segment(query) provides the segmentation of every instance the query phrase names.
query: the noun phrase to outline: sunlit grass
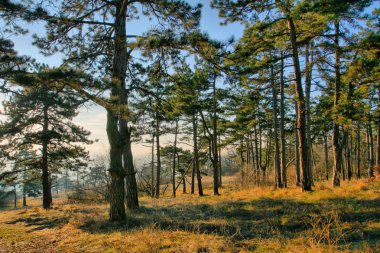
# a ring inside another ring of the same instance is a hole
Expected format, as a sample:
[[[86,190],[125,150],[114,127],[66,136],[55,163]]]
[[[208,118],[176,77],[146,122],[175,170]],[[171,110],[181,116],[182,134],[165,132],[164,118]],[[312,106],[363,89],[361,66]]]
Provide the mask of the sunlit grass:
[[[221,190],[222,196],[212,196],[210,179],[205,180],[208,187],[204,191],[209,195],[204,197],[178,192],[178,197],[174,199],[168,194],[159,200],[144,196],[139,199],[141,207],[138,211],[128,212],[126,223],[108,222],[108,205],[96,203],[92,204],[65,204],[63,196],[50,211],[33,205],[40,204],[39,200],[30,200],[28,208],[0,212],[0,252],[80,252],[257,252],[380,252],[380,182],[363,180],[342,183],[342,187],[333,189],[330,182],[316,183],[314,192],[303,192],[296,188],[280,189],[274,190],[273,186],[240,188],[236,176],[224,179],[224,186]]]

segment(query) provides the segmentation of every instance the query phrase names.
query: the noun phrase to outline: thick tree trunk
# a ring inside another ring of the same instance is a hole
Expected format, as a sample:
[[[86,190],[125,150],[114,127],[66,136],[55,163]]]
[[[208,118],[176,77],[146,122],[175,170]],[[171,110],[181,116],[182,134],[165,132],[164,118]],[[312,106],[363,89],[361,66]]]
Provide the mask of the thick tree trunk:
[[[274,158],[275,183],[275,188],[283,188],[281,173],[280,162],[279,142],[278,133],[278,125],[277,110],[278,112],[277,103],[277,93],[274,80],[273,66],[270,67],[272,95],[273,120],[274,138],[275,149]]]
[[[177,148],[177,144],[178,126],[178,120],[176,120],[175,132],[174,137],[174,148],[173,153],[172,170],[172,196],[175,197],[176,197],[176,160]]]
[[[138,196],[138,190],[137,186],[136,177],[135,178],[136,173],[133,162],[133,158],[131,146],[131,130],[127,127],[125,127],[126,131],[126,135],[124,148],[123,153],[124,166],[126,173],[126,200],[127,208],[130,209],[135,209],[139,207]]]
[[[280,74],[280,137],[281,143],[280,141],[281,159],[281,167],[280,165],[282,183],[285,188],[287,187],[286,158],[286,148],[285,137],[286,139],[285,132],[285,92],[284,71],[284,65],[283,52],[281,51],[280,55],[281,59]]]
[[[193,154],[194,158],[193,165],[193,171],[195,171],[196,172],[198,189],[198,194],[199,196],[203,196],[202,177],[201,177],[199,161],[198,139],[198,122],[196,114],[193,114],[192,120],[193,130]]]
[[[110,213],[109,213],[111,221],[120,221],[125,220],[125,194],[124,183],[125,171],[122,162],[123,144],[121,141],[120,135],[118,131],[118,117],[113,115],[113,113],[111,110],[107,110],[107,132],[108,138],[110,145],[110,166],[109,170],[110,174],[110,190],[109,194],[110,208]]]
[[[51,182],[50,178],[50,174],[48,166],[48,149],[49,135],[48,130],[49,132],[48,112],[48,108],[45,104],[43,110],[43,126],[42,155],[42,174],[43,196],[43,208],[46,209],[50,209],[52,204]]]
[[[301,171],[302,185],[301,186],[303,191],[310,191],[312,186],[312,174],[310,160],[309,158],[310,152],[307,140],[306,131],[305,99],[303,94],[302,79],[299,61],[298,46],[296,38],[296,29],[292,18],[288,14],[287,20],[289,32],[292,51],[292,55],[294,68],[295,86],[295,92],[297,104],[297,130],[299,142],[300,170]]]

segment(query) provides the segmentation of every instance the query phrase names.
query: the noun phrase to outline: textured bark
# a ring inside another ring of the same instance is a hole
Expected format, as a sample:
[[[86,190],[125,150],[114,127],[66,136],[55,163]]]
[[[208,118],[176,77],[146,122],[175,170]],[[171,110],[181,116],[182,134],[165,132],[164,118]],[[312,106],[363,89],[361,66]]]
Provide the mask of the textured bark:
[[[294,69],[295,87],[295,92],[297,104],[297,131],[299,142],[300,169],[301,175],[301,186],[303,191],[310,191],[312,186],[312,175],[309,156],[310,153],[306,133],[306,128],[305,101],[302,84],[302,80],[300,66],[299,61],[298,46],[296,38],[296,29],[292,18],[287,14],[287,22],[289,31],[291,47],[292,51],[292,56]]]
[[[198,132],[198,122],[196,114],[193,114],[192,120],[193,130],[193,152],[194,158],[193,167],[193,171],[195,171],[196,172],[198,189],[198,194],[199,196],[203,196],[202,178],[201,176],[199,163],[199,159],[198,140],[198,136],[197,138]]]
[[[138,191],[136,179],[135,175],[136,173],[133,163],[133,158],[131,146],[131,134],[130,129],[127,128],[129,127],[125,127],[126,131],[125,146],[124,144],[123,157],[124,166],[126,173],[126,200],[127,208],[130,209],[135,209],[139,207],[138,196]]]
[[[125,173],[122,162],[123,143],[121,141],[120,135],[118,131],[118,117],[113,115],[113,113],[109,110],[107,110],[107,132],[108,138],[110,145],[110,166],[109,170],[110,174],[110,199],[109,197],[110,204],[110,208],[109,219],[112,221],[120,221],[125,220],[125,207],[124,203],[125,199],[124,181]]]
[[[298,129],[297,128],[298,116],[296,112],[295,123],[295,132],[294,136],[295,142],[294,141],[295,147],[295,161],[296,179],[296,184],[297,186],[301,186],[301,181],[300,164],[299,150],[299,146]],[[297,104],[295,101],[295,108],[297,108]]]
[[[348,141],[353,139],[351,138],[349,138],[349,134],[347,130],[345,133],[346,137],[345,154],[346,163],[347,179],[350,180],[351,180],[352,176],[351,159],[351,154],[350,141]]]

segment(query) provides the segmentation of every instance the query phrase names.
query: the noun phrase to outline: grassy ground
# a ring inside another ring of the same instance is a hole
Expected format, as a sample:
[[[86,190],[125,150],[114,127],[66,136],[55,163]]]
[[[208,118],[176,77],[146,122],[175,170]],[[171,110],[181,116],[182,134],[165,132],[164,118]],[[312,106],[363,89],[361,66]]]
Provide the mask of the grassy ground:
[[[231,182],[221,190],[222,195],[199,197],[181,193],[175,200],[168,197],[158,200],[147,197],[141,197],[141,208],[134,212],[129,212],[125,223],[114,223],[107,220],[108,205],[90,204],[56,204],[52,210],[44,210],[39,207],[30,207],[26,209],[10,210],[0,212],[0,252],[338,252],[380,252],[380,182],[354,181],[350,183],[344,183],[341,188],[331,189],[325,184],[316,184],[316,191],[303,193],[298,189],[273,190],[269,187],[241,189],[235,184]]]

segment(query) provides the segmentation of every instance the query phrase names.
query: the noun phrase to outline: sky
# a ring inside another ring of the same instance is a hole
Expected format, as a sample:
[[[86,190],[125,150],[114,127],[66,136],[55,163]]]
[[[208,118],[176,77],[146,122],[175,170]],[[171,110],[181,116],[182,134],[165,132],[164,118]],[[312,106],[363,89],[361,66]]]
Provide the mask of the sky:
[[[107,154],[109,146],[106,131],[106,113],[104,109],[98,106],[87,106],[80,109],[80,113],[74,120],[75,123],[80,125],[91,132],[90,138],[99,140],[91,145],[86,146],[91,156]],[[243,26],[238,23],[230,24],[226,26],[221,26],[219,22],[223,21],[218,17],[218,11],[210,8],[210,1],[204,1],[189,0],[188,2],[193,5],[200,3],[203,4],[201,20],[201,30],[208,33],[210,38],[225,41],[232,37],[239,38],[243,32]],[[31,34],[44,35],[44,28],[42,24],[35,24],[31,25],[25,24],[29,34],[11,38],[15,45],[15,50],[21,55],[28,55],[36,59],[40,63],[45,63],[52,67],[56,67],[60,65],[62,60],[62,55],[58,54],[52,56],[46,57],[39,53],[39,49],[32,45],[32,41]],[[145,31],[152,25],[145,17],[127,24],[127,31],[131,34],[136,34],[140,35],[141,31]],[[137,160],[143,160],[148,157],[150,149],[142,144],[133,144],[132,149],[136,163],[142,163]],[[167,136],[162,138],[162,146],[169,144],[172,140],[171,136]]]

